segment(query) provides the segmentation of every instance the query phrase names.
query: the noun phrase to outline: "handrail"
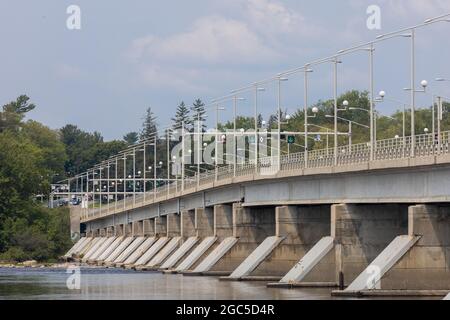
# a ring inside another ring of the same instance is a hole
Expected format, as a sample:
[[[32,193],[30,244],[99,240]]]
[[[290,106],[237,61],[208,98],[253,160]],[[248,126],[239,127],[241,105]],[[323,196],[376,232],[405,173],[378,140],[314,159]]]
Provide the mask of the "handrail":
[[[237,164],[235,170],[232,164],[226,164],[215,169],[202,172],[198,177],[196,174],[185,181],[183,194],[194,193],[201,187],[211,183],[225,181],[237,177],[249,176],[249,181],[255,177],[276,174],[278,170],[277,157],[267,156],[258,159],[257,168],[255,168],[255,160],[247,160],[243,163]],[[85,210],[80,220],[84,221],[111,215],[162,201],[181,194],[182,189],[177,180],[145,193],[145,202],[143,193],[138,193],[135,197],[129,196],[124,199],[99,208]],[[335,166],[334,157],[335,159],[334,148],[327,148],[308,151],[308,163],[305,165],[305,152],[300,152],[280,156],[279,171],[294,171],[309,168],[323,168]],[[393,160],[411,158],[411,137],[387,139],[377,141],[374,150],[374,161]],[[444,131],[440,136],[429,134],[415,135],[415,157],[423,157],[450,153],[450,131]],[[361,143],[348,146],[340,146],[337,150],[337,166],[370,163],[370,143]]]

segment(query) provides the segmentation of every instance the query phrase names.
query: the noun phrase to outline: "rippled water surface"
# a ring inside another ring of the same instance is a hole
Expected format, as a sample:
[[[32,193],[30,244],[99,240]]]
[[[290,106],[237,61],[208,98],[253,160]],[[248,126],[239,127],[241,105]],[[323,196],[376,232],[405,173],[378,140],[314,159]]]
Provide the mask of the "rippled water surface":
[[[116,269],[82,268],[81,267],[80,290],[69,290],[66,283],[69,276],[65,269],[18,269],[0,268],[0,299],[134,299],[170,299],[174,300],[207,299],[261,299],[265,300],[274,299],[330,299],[330,289],[298,289],[292,290],[267,288],[265,282],[224,282],[215,277],[188,277],[180,275],[168,275],[156,272],[139,272]]]

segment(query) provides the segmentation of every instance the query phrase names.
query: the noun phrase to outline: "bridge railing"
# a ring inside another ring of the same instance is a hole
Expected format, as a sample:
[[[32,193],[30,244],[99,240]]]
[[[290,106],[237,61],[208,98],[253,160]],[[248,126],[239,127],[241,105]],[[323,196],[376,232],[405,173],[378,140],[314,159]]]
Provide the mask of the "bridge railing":
[[[250,160],[236,165],[230,164],[221,165],[214,169],[203,172],[187,178],[184,182],[176,180],[172,183],[164,185],[144,194],[140,193],[133,196],[127,196],[123,199],[112,204],[104,205],[100,208],[90,209],[84,209],[81,219],[95,218],[129,210],[158,201],[164,200],[180,191],[189,192],[195,192],[198,188],[218,181],[222,181],[236,177],[252,177],[256,175],[266,176],[271,174],[275,174],[279,171],[296,171],[308,168],[323,168],[337,166],[362,164],[370,161],[371,150],[369,142],[338,147],[336,157],[333,148],[308,151],[308,157],[302,152],[283,155],[279,158],[275,156],[269,156],[258,159],[257,167],[255,169],[255,160]],[[378,140],[372,152],[374,161],[406,159],[412,157],[412,137],[400,137],[392,139]],[[423,134],[415,136],[415,144],[414,157],[424,157],[450,153],[450,131],[442,132],[440,136],[431,134]],[[307,163],[304,162],[307,157]]]

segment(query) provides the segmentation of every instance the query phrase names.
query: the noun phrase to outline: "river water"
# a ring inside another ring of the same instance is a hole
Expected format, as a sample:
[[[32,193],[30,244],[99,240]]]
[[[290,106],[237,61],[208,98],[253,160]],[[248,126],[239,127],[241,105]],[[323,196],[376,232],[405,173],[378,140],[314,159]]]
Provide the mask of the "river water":
[[[330,289],[296,289],[292,290],[284,289],[267,288],[265,282],[224,282],[215,277],[188,277],[180,275],[164,274],[156,272],[139,272],[120,269],[112,269],[81,267],[80,272],[79,289],[70,290],[67,285],[68,278],[74,280],[74,274],[66,273],[66,269],[37,268],[24,268],[18,269],[0,268],[0,300],[11,299],[74,299],[78,300],[91,299],[109,300],[120,299],[150,300],[154,299],[187,300],[251,300],[255,299],[268,300],[314,299],[315,300],[330,299]],[[77,280],[68,282],[70,287],[77,284]]]

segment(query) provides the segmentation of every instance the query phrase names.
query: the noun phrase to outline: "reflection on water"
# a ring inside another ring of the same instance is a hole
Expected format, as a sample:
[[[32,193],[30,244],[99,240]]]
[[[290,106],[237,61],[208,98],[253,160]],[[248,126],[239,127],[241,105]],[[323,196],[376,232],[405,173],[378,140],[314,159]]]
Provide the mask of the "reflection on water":
[[[81,268],[81,290],[69,290],[66,285],[67,278],[71,275],[64,269],[12,269],[0,268],[0,299],[134,299],[209,300],[220,299],[224,300],[241,299],[260,299],[264,300],[279,299],[330,299],[330,289],[298,289],[292,290],[267,288],[265,282],[222,282],[214,277],[187,277],[180,275],[168,275],[155,272],[139,272],[117,269]]]

